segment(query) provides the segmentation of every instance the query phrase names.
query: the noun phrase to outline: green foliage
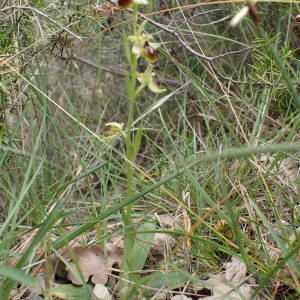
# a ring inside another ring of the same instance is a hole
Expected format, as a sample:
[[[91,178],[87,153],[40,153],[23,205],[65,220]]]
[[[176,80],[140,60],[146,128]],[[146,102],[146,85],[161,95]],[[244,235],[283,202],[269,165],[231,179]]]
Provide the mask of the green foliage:
[[[1,276],[6,276],[25,285],[32,286],[36,285],[36,279],[30,276],[25,272],[20,270],[16,268],[11,268],[4,264],[1,264],[0,267],[0,272]]]
[[[80,300],[84,299],[97,300],[98,298],[92,294],[92,287],[88,285],[80,286],[80,287],[67,284],[60,284],[51,289],[51,295],[54,296],[61,298],[59,299],[70,300]]]
[[[194,1],[182,1],[180,10],[176,1],[152,1],[143,11],[150,19],[145,24],[141,15],[119,10],[106,11],[103,2],[56,1],[33,0],[27,4],[41,12],[17,9],[1,12],[0,29],[1,66],[0,99],[0,216],[1,300],[8,299],[11,292],[32,286],[32,269],[41,263],[41,252],[51,256],[74,240],[85,240],[96,231],[93,241],[104,246],[109,239],[120,234],[127,239],[124,251],[128,274],[130,296],[153,297],[157,289],[175,290],[186,286],[191,291],[200,282],[194,278],[199,274],[203,277],[220,270],[230,256],[241,257],[255,281],[257,295],[262,291],[271,298],[279,287],[286,287],[286,299],[298,292],[299,256],[299,179],[293,171],[299,162],[299,52],[296,48],[300,40],[296,16],[299,12],[298,4],[259,3],[260,27],[255,26],[247,15],[236,28],[228,28],[229,19],[244,5],[235,3],[207,5]],[[147,63],[133,54],[128,35],[135,35],[143,22],[143,33],[153,35],[155,41],[160,42],[159,61],[152,64],[158,86],[168,91],[158,96],[136,80],[137,74],[146,71]],[[139,274],[147,262],[155,232],[165,232],[176,240],[177,250],[169,251],[164,259],[158,257],[151,266],[152,274]],[[46,291],[48,297],[62,293],[84,298],[92,292],[89,285],[79,288],[62,284]],[[123,137],[109,141],[102,138],[102,130],[108,122],[125,123]],[[166,214],[184,221],[180,229],[164,228],[156,217]],[[274,263],[268,244],[281,253]],[[179,252],[186,264],[181,269],[175,263]],[[11,0],[3,4],[0,9],[18,2]],[[12,268],[7,267],[12,257],[16,262]],[[226,230],[216,226],[221,222],[227,225]],[[19,251],[25,239],[26,247]],[[186,248],[180,247],[185,240]]]

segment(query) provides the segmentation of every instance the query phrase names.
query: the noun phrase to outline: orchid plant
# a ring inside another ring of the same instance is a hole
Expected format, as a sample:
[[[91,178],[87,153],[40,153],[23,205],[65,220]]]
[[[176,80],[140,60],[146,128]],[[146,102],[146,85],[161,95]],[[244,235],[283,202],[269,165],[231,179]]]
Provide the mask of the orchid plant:
[[[166,89],[159,88],[154,79],[153,65],[159,58],[157,50],[161,44],[153,42],[153,36],[145,32],[146,20],[139,25],[138,12],[138,6],[148,4],[147,0],[117,0],[117,6],[121,9],[126,9],[131,8],[133,15],[133,30],[132,35],[123,34],[123,38],[124,48],[129,66],[129,70],[126,76],[126,81],[128,104],[129,108],[126,129],[123,129],[122,124],[114,123],[110,123],[106,124],[107,129],[105,139],[109,138],[113,139],[122,136],[126,142],[127,170],[127,198],[133,196],[133,178],[134,172],[133,165],[139,151],[142,134],[142,126],[136,131],[132,131],[135,109],[135,104],[138,96],[147,86],[152,93],[162,93]],[[137,244],[136,235],[136,230],[135,225],[132,219],[132,205],[126,206],[122,213],[122,217],[124,226],[124,250],[123,269],[121,285],[121,297],[126,300],[132,292],[129,285],[131,281],[134,281],[134,272],[138,266],[135,263],[136,257],[133,257],[132,252]],[[146,69],[142,72],[138,72],[138,59],[144,59],[147,63]],[[141,85],[136,85],[138,81]]]

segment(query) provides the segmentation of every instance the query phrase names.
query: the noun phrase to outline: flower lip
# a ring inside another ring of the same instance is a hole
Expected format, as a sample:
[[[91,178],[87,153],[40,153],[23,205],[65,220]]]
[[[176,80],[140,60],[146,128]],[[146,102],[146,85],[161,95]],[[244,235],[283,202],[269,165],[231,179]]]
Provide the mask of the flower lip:
[[[123,8],[128,8],[132,6],[134,1],[132,0],[118,0],[117,3],[118,7]]]
[[[147,59],[148,61],[152,62],[156,62],[158,59],[158,54],[155,48],[150,45],[148,41],[146,41],[143,48],[141,52],[141,55]]]

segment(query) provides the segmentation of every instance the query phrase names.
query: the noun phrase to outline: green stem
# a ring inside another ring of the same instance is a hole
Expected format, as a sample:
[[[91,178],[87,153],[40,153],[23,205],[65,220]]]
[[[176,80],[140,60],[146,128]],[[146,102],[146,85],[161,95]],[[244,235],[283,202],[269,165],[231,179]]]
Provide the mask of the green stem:
[[[127,125],[126,136],[126,153],[128,161],[126,169],[127,175],[127,198],[129,199],[133,194],[133,169],[132,164],[135,159],[134,142],[134,137],[131,131],[134,118],[136,97],[136,85],[137,61],[137,57],[135,53],[131,53],[129,58],[129,62],[130,68],[129,77],[127,83],[127,91],[129,106]],[[126,296],[129,291],[129,285],[128,283],[131,279],[131,272],[134,271],[132,267],[132,258],[131,256],[132,250],[135,244],[135,233],[136,235],[134,224],[132,218],[132,204],[129,204],[124,208],[122,216],[125,228],[124,231],[124,245],[123,268],[123,280],[121,285],[125,289],[122,297],[126,300]],[[133,28],[134,34],[136,34],[137,28],[138,14],[137,5],[134,5],[133,10],[134,17]]]

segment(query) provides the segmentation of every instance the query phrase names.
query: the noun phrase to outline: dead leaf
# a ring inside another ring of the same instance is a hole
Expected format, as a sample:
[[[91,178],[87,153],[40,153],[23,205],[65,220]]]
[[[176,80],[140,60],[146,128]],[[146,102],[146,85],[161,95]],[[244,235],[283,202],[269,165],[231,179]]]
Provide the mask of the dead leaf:
[[[205,287],[210,288],[213,294],[214,295],[206,297],[201,299],[218,300],[231,300],[250,299],[253,291],[252,288],[253,284],[248,284],[246,276],[247,269],[245,263],[238,258],[232,257],[232,260],[225,265],[226,270],[217,274],[211,276],[206,282]]]
[[[235,257],[232,257],[231,262],[228,262],[226,265],[225,277],[226,281],[236,284],[240,284],[244,282],[246,277],[247,268],[244,262],[239,259]]]
[[[155,233],[154,238],[152,243],[150,252],[153,254],[153,253],[163,255],[170,252],[174,247],[176,245],[176,241],[173,237],[168,234],[164,233]]]
[[[93,292],[98,299],[101,300],[110,300],[112,299],[111,295],[110,295],[108,290],[104,285],[100,284],[96,284],[94,288]]]
[[[177,217],[169,214],[161,214],[159,215],[155,213],[155,216],[159,223],[161,228],[171,229],[172,230],[176,230],[180,231],[183,230],[183,226],[180,224],[182,223],[178,215]]]
[[[97,245],[93,245],[87,248],[80,246],[76,246],[70,249],[69,249],[68,253],[64,255],[64,259],[71,259],[71,261],[66,268],[68,273],[67,277],[73,284],[78,285],[82,285],[84,280],[85,283],[90,279],[95,284],[106,284],[110,270],[114,264],[121,265],[121,256],[116,247],[110,244],[107,245],[108,253],[107,259],[104,258],[104,253],[101,247]]]
[[[184,295],[176,295],[172,297],[171,300],[192,300],[192,298],[188,297],[187,297]]]
[[[300,175],[300,171],[299,162],[289,157],[285,158],[278,162],[276,168],[272,169],[271,172],[275,177],[278,182],[283,185],[288,186],[297,194],[298,192],[299,186],[296,182]],[[276,156],[267,154],[261,154],[259,158],[259,160],[262,164],[262,170],[265,172],[272,164]]]

